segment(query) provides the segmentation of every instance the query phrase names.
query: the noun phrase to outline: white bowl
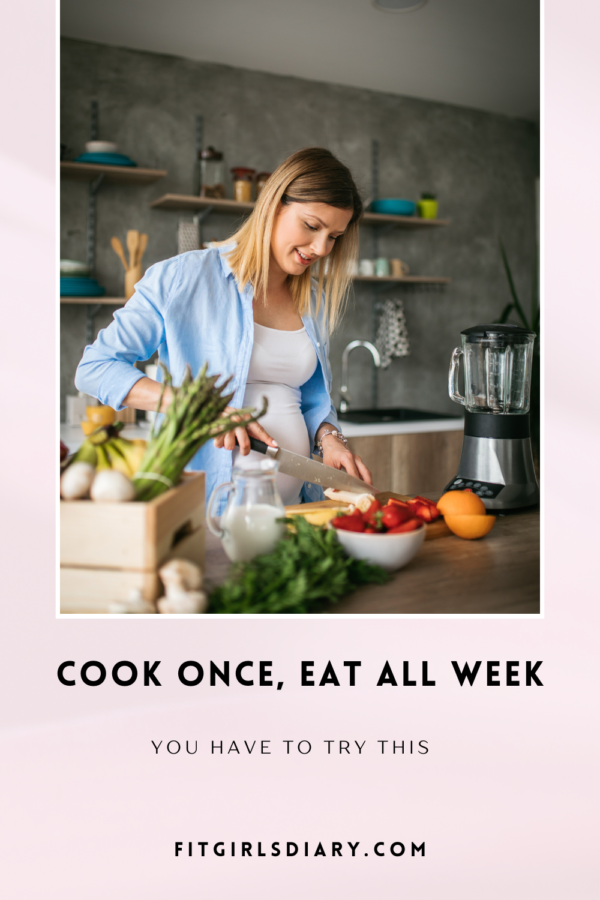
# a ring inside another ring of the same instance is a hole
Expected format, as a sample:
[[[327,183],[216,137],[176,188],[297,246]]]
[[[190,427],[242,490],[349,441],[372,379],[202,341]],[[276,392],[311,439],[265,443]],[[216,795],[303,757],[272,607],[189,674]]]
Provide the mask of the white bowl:
[[[383,533],[377,534],[353,532],[335,529],[339,541],[346,552],[353,557],[381,567],[389,571],[396,571],[412,560],[419,550],[425,538],[426,529],[424,523],[417,530],[396,534]]]
[[[86,153],[118,153],[118,145],[113,142],[101,141],[95,140],[97,141],[90,141],[85,144]]]
[[[80,261],[64,259],[61,259],[59,266],[61,275],[88,275],[90,272],[90,268],[87,263]]]

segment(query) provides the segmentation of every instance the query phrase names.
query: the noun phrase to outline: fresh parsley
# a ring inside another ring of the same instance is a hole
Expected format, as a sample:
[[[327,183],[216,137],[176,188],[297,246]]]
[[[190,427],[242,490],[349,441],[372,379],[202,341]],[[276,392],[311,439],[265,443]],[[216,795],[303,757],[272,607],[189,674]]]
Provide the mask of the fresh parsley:
[[[248,614],[275,613],[298,614],[324,611],[328,603],[335,602],[361,585],[369,583],[383,584],[390,578],[386,570],[348,556],[340,545],[334,530],[312,525],[302,516],[292,516],[293,526],[270,554],[259,556],[249,562],[235,564],[231,575],[224,584],[216,588],[211,594],[209,612],[219,614]]]

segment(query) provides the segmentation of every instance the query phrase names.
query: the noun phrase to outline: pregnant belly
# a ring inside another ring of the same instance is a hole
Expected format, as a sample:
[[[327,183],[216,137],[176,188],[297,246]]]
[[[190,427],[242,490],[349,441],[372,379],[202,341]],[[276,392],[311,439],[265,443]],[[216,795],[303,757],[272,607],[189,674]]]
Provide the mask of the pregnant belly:
[[[268,412],[258,422],[277,443],[281,447],[306,457],[310,457],[310,446],[309,437],[305,421],[300,410],[300,392],[284,385],[276,385],[261,383],[247,384],[244,400],[244,407],[260,408],[263,396],[267,397],[269,404]],[[290,505],[300,502],[300,493],[303,482],[298,479],[278,472],[277,477],[277,486],[284,505]],[[244,458],[236,448],[233,457],[233,464],[238,467],[249,468],[264,459],[264,455],[253,451]]]

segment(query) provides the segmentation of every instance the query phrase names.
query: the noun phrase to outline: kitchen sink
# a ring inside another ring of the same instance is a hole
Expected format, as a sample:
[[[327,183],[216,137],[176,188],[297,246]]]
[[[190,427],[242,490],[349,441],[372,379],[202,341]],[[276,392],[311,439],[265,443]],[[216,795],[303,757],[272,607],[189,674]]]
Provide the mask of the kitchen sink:
[[[462,417],[402,408],[384,408],[382,409],[352,409],[342,413],[338,411],[338,418],[340,422],[348,422],[356,424],[365,424],[395,422],[411,422],[431,420],[457,419]]]

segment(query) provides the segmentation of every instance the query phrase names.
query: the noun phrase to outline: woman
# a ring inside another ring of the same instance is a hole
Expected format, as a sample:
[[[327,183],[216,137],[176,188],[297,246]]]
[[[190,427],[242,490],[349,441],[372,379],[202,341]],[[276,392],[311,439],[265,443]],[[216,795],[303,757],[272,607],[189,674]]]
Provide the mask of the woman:
[[[186,362],[195,374],[206,360],[210,371],[233,376],[230,388],[234,393],[232,408],[259,407],[263,395],[270,401],[264,418],[203,446],[189,467],[207,471],[207,498],[218,483],[230,480],[232,464],[245,465],[250,458],[249,435],[308,457],[316,446],[322,451],[323,462],[371,483],[371,475],[361,459],[347,448],[330,398],[331,374],[328,357],[328,333],[339,317],[350,281],[350,262],[356,257],[362,204],[350,172],[327,149],[311,148],[296,152],[277,168],[263,189],[252,214],[227,243],[211,249],[186,253],[153,265],[137,285],[135,294],[85,351],[76,374],[76,387],[114,408],[156,409],[162,387],[134,367],[135,361],[149,359],[157,348],[176,385],[182,380]],[[278,485],[285,504],[321,499],[322,489],[278,473]],[[326,279],[320,262],[329,256],[329,272]],[[161,410],[165,411],[172,397],[166,391]]]

